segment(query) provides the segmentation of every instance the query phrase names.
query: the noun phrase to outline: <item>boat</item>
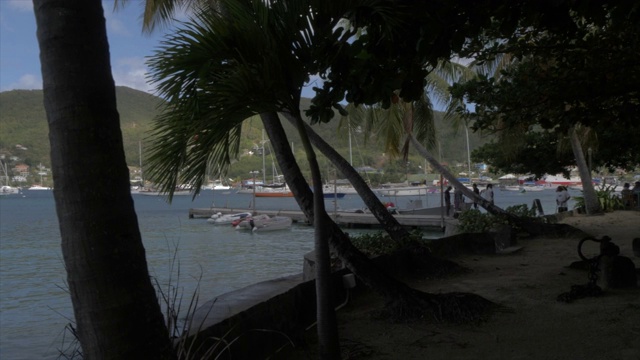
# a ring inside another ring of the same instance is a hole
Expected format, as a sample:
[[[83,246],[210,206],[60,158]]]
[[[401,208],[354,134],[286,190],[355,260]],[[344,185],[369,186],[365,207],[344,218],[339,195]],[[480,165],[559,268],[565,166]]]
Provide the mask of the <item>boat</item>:
[[[146,196],[168,196],[168,193],[164,192],[159,192],[161,191],[142,189],[144,190],[140,190],[136,193],[135,191],[131,194],[138,194]],[[191,195],[191,191],[189,190],[177,190],[173,192],[173,196],[182,196]]]
[[[286,188],[282,190],[271,190],[265,191],[265,189],[259,192],[255,192],[255,197],[293,197],[293,193],[287,188]]]
[[[568,179],[561,174],[555,175],[546,175],[543,179],[545,183],[554,185],[571,186],[581,186],[582,184],[580,177],[576,176],[572,176]]]
[[[28,188],[28,190],[38,190],[36,191],[45,190],[51,190],[51,188],[35,184]]]
[[[343,193],[335,193],[331,192],[333,193],[323,193],[324,198],[327,199],[332,199],[336,198],[338,199],[345,198],[343,197],[347,194]]]
[[[422,200],[418,199],[416,200],[411,200],[408,205],[404,208],[396,208],[395,211],[401,215],[435,215],[440,216],[446,212],[445,206],[425,207],[423,205]]]
[[[2,185],[0,189],[0,195],[7,195],[18,194],[20,193],[20,189],[16,187],[14,187],[7,185]]]
[[[223,225],[232,224],[235,220],[247,218],[252,216],[252,213],[248,212],[243,212],[239,213],[229,214],[224,214],[218,213],[211,216],[206,222],[216,225]]]
[[[253,232],[263,232],[290,229],[292,225],[293,221],[291,217],[283,216],[275,216],[273,217],[269,217],[262,219],[252,219],[240,223],[241,227],[240,226],[236,229],[243,229],[250,230]]]
[[[395,187],[381,188],[376,190],[380,196],[418,196],[425,195],[428,193],[432,193],[436,191],[434,188],[423,186],[405,186],[401,187]]]
[[[257,214],[259,215],[250,216],[242,218],[235,220],[231,223],[234,228],[238,230],[243,229],[248,229],[252,228],[251,221],[255,222],[262,221],[269,219],[269,215],[263,214]]]
[[[6,195],[19,194],[21,189],[17,187],[10,186],[9,184],[9,180],[10,178],[8,174],[7,164],[1,161],[0,166],[1,171],[2,170],[3,174],[0,178],[0,183],[5,183],[1,186],[0,191],[0,195]],[[4,179],[4,181],[1,180]]]

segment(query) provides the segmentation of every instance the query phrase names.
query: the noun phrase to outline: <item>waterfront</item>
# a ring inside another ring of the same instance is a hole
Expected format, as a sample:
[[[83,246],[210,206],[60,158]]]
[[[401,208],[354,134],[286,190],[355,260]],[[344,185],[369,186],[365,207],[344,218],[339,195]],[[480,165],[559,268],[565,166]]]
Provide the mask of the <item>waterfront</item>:
[[[217,227],[207,223],[204,219],[188,219],[188,208],[205,208],[213,205],[241,208],[251,207],[251,194],[235,194],[231,192],[205,191],[192,202],[189,196],[176,197],[170,206],[160,197],[133,195],[151,275],[157,278],[160,284],[166,284],[170,275],[171,260],[176,250],[181,274],[179,283],[186,299],[190,298],[199,283],[200,302],[259,281],[302,272],[302,256],[313,248],[313,228],[302,225],[294,226],[291,230],[266,234],[254,234],[234,231],[231,227]],[[60,239],[52,191],[25,191],[22,196],[3,196],[0,202],[0,359],[53,359],[62,347],[63,330],[72,317],[71,303],[65,289],[65,275],[60,246]],[[503,207],[519,204],[530,205],[536,197],[541,200],[546,213],[555,212],[554,190],[526,193],[496,191],[496,205]],[[298,209],[293,198],[275,199],[257,199],[256,209]],[[362,201],[355,195],[348,195],[337,203],[342,208],[363,207]],[[394,201],[400,208],[406,206],[412,197],[382,198],[382,201]],[[432,206],[439,205],[439,194],[432,194],[422,200]],[[333,202],[326,201],[327,211],[332,211]]]

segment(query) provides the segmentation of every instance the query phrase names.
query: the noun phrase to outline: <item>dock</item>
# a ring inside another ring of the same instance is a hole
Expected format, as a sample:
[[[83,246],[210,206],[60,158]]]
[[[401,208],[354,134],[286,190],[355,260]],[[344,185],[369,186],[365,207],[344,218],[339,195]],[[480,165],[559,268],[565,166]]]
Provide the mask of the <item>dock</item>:
[[[380,227],[378,220],[372,214],[366,213],[361,213],[334,211],[327,211],[328,215],[339,225],[347,228],[368,227]],[[405,214],[407,215],[394,214],[394,216],[401,225],[414,228],[427,227],[436,227],[443,228],[447,219],[436,215],[425,215]],[[244,212],[253,212],[253,209],[239,208],[213,207],[211,208],[193,208],[189,210],[189,218],[208,218],[217,213],[228,214]],[[310,223],[303,212],[299,210],[256,210],[255,215],[264,214],[271,216],[290,216],[295,223]]]

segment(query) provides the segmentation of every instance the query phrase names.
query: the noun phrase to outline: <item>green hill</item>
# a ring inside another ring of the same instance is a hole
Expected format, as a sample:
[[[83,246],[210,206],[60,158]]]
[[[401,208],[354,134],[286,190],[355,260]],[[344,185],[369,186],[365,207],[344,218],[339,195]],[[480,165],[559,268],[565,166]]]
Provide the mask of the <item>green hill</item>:
[[[41,90],[14,90],[0,93],[0,155],[4,155],[6,159],[17,157],[19,162],[25,163],[33,168],[40,164],[50,169],[48,129],[43,103],[43,94]],[[399,159],[390,159],[383,153],[381,145],[374,138],[365,145],[362,134],[351,134],[351,152],[349,146],[349,133],[344,129],[338,129],[338,120],[330,123],[314,125],[314,129],[346,158],[352,157],[354,166],[384,167],[387,174],[394,174],[402,180],[405,172],[422,173],[424,161],[416,153],[410,156],[408,166]],[[140,162],[140,144],[143,150],[143,159],[146,140],[154,118],[158,113],[159,98],[144,92],[125,87],[116,87],[116,93],[127,162],[130,166],[138,166]],[[467,162],[466,139],[464,130],[455,134],[450,126],[442,122],[440,114],[436,114],[436,125],[439,135],[441,154],[436,155],[444,162],[452,165],[458,162]],[[232,166],[228,177],[239,178],[247,177],[248,171],[262,169],[263,161],[270,177],[273,158],[268,154],[264,160],[260,156],[242,156],[237,163]],[[262,124],[257,116],[243,123],[243,137],[241,147],[245,153],[262,145]],[[298,160],[304,169],[306,162],[297,131],[286,121],[282,121]],[[476,135],[470,134],[471,151],[484,141]],[[320,156],[321,167],[327,171],[331,168],[327,160]],[[308,108],[310,99],[302,99],[302,109]],[[270,153],[268,141],[266,154]]]
[[[43,104],[43,94],[41,90],[14,90],[0,93],[0,154],[19,157],[20,161],[32,166],[42,163],[46,167],[50,167],[50,149],[48,137],[48,127]],[[160,99],[147,93],[124,87],[116,87],[116,93],[127,162],[132,165],[139,163],[138,142],[144,138],[146,132],[150,129],[151,121],[158,113],[157,109]]]

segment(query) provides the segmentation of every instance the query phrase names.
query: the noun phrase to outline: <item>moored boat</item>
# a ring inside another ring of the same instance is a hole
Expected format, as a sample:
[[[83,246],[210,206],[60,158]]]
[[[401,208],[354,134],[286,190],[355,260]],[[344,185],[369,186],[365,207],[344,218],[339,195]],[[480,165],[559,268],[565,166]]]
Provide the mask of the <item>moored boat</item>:
[[[51,188],[35,184],[28,188],[28,190],[38,190],[36,191],[43,190],[51,190]]]
[[[279,230],[283,230],[290,229],[293,222],[291,217],[283,216],[275,216],[259,221],[250,221],[248,222],[253,232],[263,232]]]
[[[223,225],[232,224],[234,221],[252,216],[251,212],[243,212],[239,213],[229,214],[224,214],[218,213],[211,216],[208,220],[206,221],[215,225]]]
[[[269,217],[269,216],[265,214],[260,214],[258,215],[245,217],[233,221],[232,224],[237,230],[242,229],[247,229],[252,228],[251,222],[262,221],[270,218]]]
[[[7,185],[2,185],[0,189],[0,195],[7,195],[18,194],[20,193],[20,189],[16,187],[14,187]]]
[[[267,191],[255,192],[255,196],[258,197],[293,197],[293,193],[292,192],[288,190],[284,191],[280,190],[274,190],[272,191]]]

